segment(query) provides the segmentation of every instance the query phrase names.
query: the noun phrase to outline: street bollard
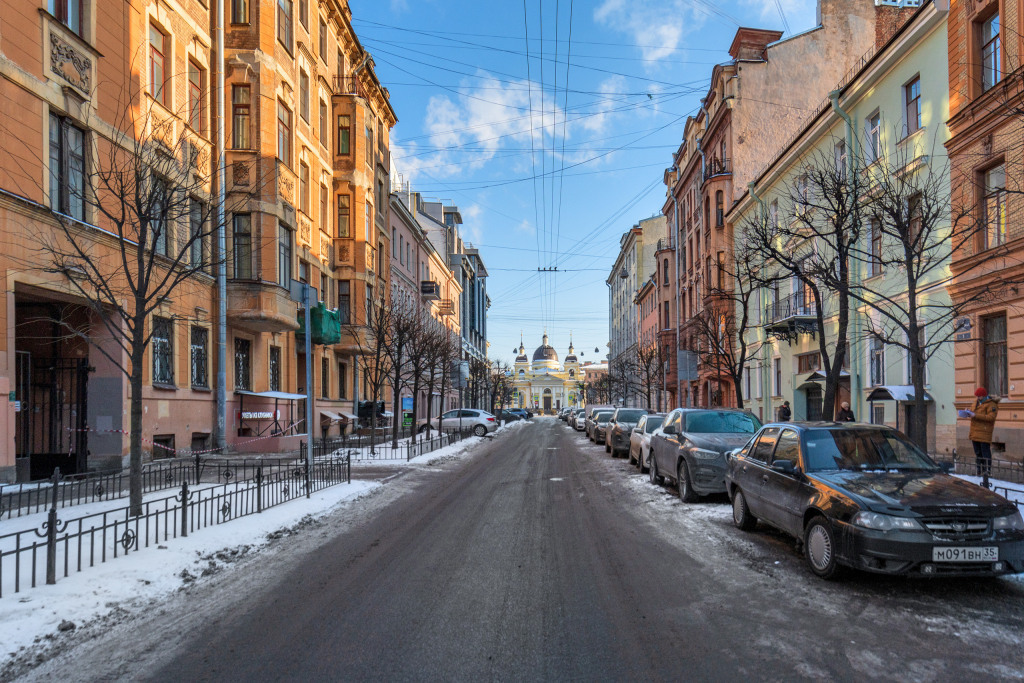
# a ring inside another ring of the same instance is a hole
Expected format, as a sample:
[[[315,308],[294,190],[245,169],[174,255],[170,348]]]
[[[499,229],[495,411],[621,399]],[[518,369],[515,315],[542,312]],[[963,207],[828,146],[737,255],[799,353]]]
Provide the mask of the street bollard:
[[[181,537],[187,537],[188,533],[188,504],[194,493],[189,491],[187,479],[182,482],[182,492],[175,497],[181,504]]]

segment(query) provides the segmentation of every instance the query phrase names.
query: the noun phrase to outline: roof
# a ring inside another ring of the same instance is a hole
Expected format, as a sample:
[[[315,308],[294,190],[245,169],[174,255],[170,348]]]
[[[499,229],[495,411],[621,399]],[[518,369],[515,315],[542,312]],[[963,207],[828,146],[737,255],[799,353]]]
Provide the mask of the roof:
[[[867,401],[886,401],[909,402],[915,400],[914,388],[913,385],[884,385],[873,388],[866,398]],[[934,400],[926,390],[924,399],[927,403]]]
[[[555,349],[549,345],[540,345],[535,351],[532,358],[533,361],[544,360],[550,360],[557,361],[558,359]]]

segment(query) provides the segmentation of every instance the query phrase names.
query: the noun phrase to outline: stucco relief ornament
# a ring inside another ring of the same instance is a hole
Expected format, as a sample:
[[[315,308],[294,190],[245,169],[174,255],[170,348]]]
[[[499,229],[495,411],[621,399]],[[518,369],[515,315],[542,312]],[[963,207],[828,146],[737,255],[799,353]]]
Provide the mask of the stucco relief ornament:
[[[247,163],[240,161],[235,161],[232,165],[232,176],[233,184],[239,186],[245,186],[249,185],[249,169]]]
[[[51,49],[51,71],[65,80],[73,86],[88,94],[90,86],[91,60],[87,57],[75,50],[73,46],[58,35],[50,33]]]

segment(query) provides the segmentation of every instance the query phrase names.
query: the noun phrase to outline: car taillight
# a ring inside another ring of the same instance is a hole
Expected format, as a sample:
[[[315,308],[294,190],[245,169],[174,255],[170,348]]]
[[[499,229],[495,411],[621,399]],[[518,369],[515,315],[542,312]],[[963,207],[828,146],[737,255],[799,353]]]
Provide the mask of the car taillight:
[[[495,420],[496,419],[492,417],[488,417],[487,420],[489,422],[494,422]]]

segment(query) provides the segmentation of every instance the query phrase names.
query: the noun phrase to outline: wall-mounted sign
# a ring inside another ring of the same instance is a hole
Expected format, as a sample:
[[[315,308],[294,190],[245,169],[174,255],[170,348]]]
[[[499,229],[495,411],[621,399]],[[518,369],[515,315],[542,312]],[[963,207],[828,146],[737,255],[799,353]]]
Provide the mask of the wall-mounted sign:
[[[263,420],[280,419],[280,411],[240,411],[240,419],[245,420]]]

